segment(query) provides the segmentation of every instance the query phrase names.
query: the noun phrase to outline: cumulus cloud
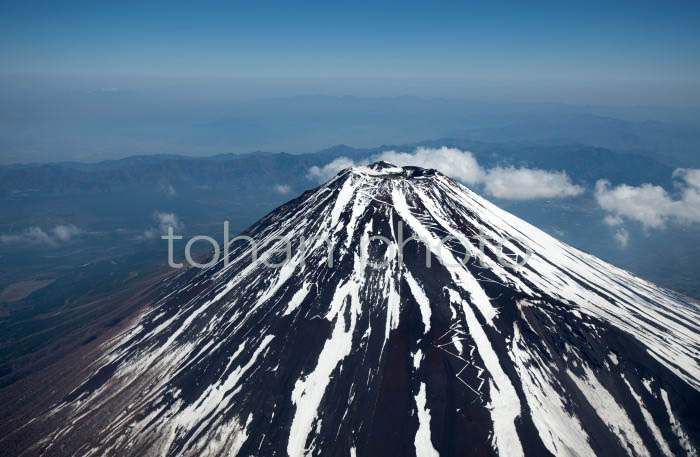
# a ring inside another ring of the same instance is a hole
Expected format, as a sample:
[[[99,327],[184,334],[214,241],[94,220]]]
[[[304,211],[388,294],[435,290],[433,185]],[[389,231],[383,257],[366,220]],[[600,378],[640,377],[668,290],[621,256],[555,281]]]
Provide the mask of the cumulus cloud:
[[[322,182],[331,178],[341,170],[349,167],[366,165],[381,160],[400,166],[417,166],[425,168],[435,168],[443,173],[469,185],[483,185],[485,194],[501,199],[524,200],[543,198],[560,198],[576,196],[584,192],[583,188],[572,183],[565,171],[551,171],[525,168],[503,167],[483,169],[471,152],[448,147],[434,148],[419,147],[413,153],[386,151],[358,163],[347,157],[338,158],[323,167],[314,166],[309,171],[307,178]]]
[[[496,167],[487,171],[484,178],[485,193],[497,198],[515,200],[525,200],[545,198],[560,198],[578,196],[584,192],[584,188],[573,184],[567,174],[563,171],[555,172],[537,169],[521,168],[510,167],[506,168]]]
[[[696,190],[700,189],[700,169],[676,169],[673,173],[673,178],[680,178],[692,189]]]
[[[321,182],[327,181],[345,168],[362,166],[379,161],[385,161],[400,166],[417,166],[425,168],[434,168],[469,184],[479,183],[484,172],[470,152],[452,148],[445,147],[434,149],[419,147],[413,153],[399,152],[391,150],[382,152],[367,159],[356,161],[347,157],[340,157],[322,167],[313,166],[307,174],[307,178]]]
[[[612,227],[615,227],[623,225],[624,221],[620,216],[614,215],[608,215],[604,218],[604,222],[608,225]]]
[[[367,163],[367,161],[361,163],[357,163],[351,159],[346,157],[341,157],[334,160],[328,164],[322,167],[312,166],[307,173],[307,179],[314,180],[320,182],[324,182],[330,179],[343,169],[362,165]]]
[[[291,193],[292,189],[289,185],[281,184],[275,184],[277,185],[273,186],[274,191],[282,195],[286,195],[290,193]]]
[[[665,225],[667,219],[673,212],[674,203],[663,187],[647,184],[637,187],[622,185],[612,188],[608,180],[599,180],[595,187],[595,197],[600,207],[613,214],[612,219],[608,218],[605,222],[618,221],[626,218],[640,222],[646,228],[659,228]]]
[[[69,241],[73,238],[81,234],[82,230],[71,224],[66,225],[57,225],[53,228],[47,231],[38,226],[33,226],[26,229],[22,232],[17,234],[4,234],[0,235],[0,241],[4,244],[41,244],[56,248],[60,243]]]
[[[174,232],[180,231],[184,228],[184,224],[175,213],[167,213],[156,211],[153,214],[154,221],[158,224],[158,228],[151,227],[144,231],[144,238],[151,239],[156,238],[159,234],[168,234],[168,228],[172,227]]]
[[[159,223],[159,227],[162,232],[167,232],[168,227],[172,226],[174,230],[180,230],[185,227],[183,223],[175,213],[165,213],[156,211],[153,215],[154,219]]]
[[[392,151],[386,151],[370,159],[370,162],[375,162],[381,160],[400,166],[416,166],[424,168],[434,168],[449,176],[471,185],[481,183],[484,177],[484,171],[480,166],[470,151],[464,151],[454,148],[443,147],[435,149],[431,148],[418,147],[413,153],[409,153]]]
[[[615,237],[622,247],[626,246],[629,240],[629,234],[624,225],[628,220],[640,223],[645,230],[654,229],[663,229],[670,223],[691,224],[700,222],[700,169],[678,169],[673,172],[673,177],[678,179],[675,184],[680,194],[675,198],[668,193],[663,187],[650,184],[643,184],[639,186],[631,186],[624,184],[613,187],[608,180],[599,180],[595,187],[595,198],[600,207],[609,213],[604,220],[606,224],[616,228]]]
[[[675,199],[662,187],[644,183],[640,186],[619,185],[613,188],[608,180],[600,180],[596,183],[595,196],[600,207],[610,213],[606,221],[613,220],[620,226],[624,219],[639,222],[646,229],[662,229],[670,222],[687,223],[700,223],[700,170],[679,169],[675,171],[673,176],[682,180],[676,184],[680,190],[680,197]]]

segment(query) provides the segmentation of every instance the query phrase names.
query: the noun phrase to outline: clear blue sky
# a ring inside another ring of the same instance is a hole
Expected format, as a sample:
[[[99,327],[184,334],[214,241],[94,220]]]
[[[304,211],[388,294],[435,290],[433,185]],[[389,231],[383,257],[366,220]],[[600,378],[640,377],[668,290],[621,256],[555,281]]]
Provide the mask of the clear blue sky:
[[[298,7],[295,2],[160,2],[38,1],[26,0],[15,2],[3,1],[0,10],[0,72],[5,75],[74,75],[295,77],[320,77],[458,80],[462,79],[517,80],[697,80],[700,74],[700,2],[609,2],[504,2],[424,2],[390,4],[350,2],[341,7],[333,2],[312,2]]]
[[[411,125],[380,105],[348,99],[318,100],[306,98],[267,104],[270,99],[299,95],[410,96],[499,103],[542,102],[626,106],[635,105],[694,108],[677,116],[694,119],[700,104],[700,2],[527,1],[441,2],[314,2],[226,1],[222,2],[70,1],[0,0],[0,135],[5,162],[40,161],[52,157],[108,157],[157,152],[209,153],[260,149],[310,151],[343,142],[361,146],[412,139],[418,127],[437,126],[438,130],[421,131],[419,139],[451,134],[466,127],[461,123],[448,130],[441,103],[410,105],[422,113],[422,120]],[[324,121],[337,121],[338,131],[319,127]],[[366,120],[381,111],[387,118]],[[345,120],[355,114],[357,125]]]

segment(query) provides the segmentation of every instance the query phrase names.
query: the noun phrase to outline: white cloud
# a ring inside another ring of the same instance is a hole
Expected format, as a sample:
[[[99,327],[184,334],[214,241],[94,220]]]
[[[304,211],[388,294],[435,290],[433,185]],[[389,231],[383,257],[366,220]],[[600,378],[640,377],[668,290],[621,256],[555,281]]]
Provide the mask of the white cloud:
[[[583,187],[573,184],[567,174],[563,171],[555,172],[537,169],[519,168],[510,167],[506,168],[496,167],[487,171],[484,180],[486,194],[502,199],[519,200],[527,200],[543,198],[561,198],[577,196],[584,192]]]
[[[375,162],[381,160],[400,166],[416,166],[424,168],[434,168],[449,176],[471,185],[482,182],[484,175],[484,171],[473,156],[471,152],[461,150],[454,148],[442,147],[438,149],[419,147],[413,153],[409,153],[392,151],[386,151],[370,159],[370,162]]]
[[[53,247],[57,246],[62,242],[66,242],[83,232],[73,224],[68,225],[58,225],[46,232],[40,226],[33,226],[26,229],[22,232],[18,234],[4,234],[0,235],[0,241],[4,244],[42,244]]]
[[[330,179],[340,171],[346,168],[358,166],[352,159],[345,157],[341,157],[334,160],[328,164],[322,167],[312,166],[307,174],[307,178],[313,180],[320,182],[324,182]]]
[[[143,237],[147,239],[154,239],[160,234],[168,234],[168,227],[172,227],[174,232],[180,231],[184,228],[184,224],[175,213],[166,213],[155,211],[153,214],[153,218],[158,224],[157,228],[150,227],[144,231]]]
[[[659,228],[664,226],[666,221],[673,211],[674,204],[663,187],[647,184],[637,187],[622,185],[612,188],[608,180],[599,180],[595,187],[595,197],[600,207],[611,213],[614,220],[618,221],[624,218],[638,221],[646,228]]]
[[[608,225],[612,227],[615,227],[623,225],[624,221],[620,216],[616,215],[608,215],[604,218],[604,222]]]
[[[70,224],[68,225],[57,225],[52,231],[55,237],[62,241],[68,241],[72,238],[80,234],[81,230],[74,225]]]
[[[290,193],[291,193],[292,189],[289,185],[281,184],[275,184],[277,185],[273,186],[274,191],[282,195],[286,195]]]
[[[676,169],[673,173],[673,178],[679,178],[683,179],[688,187],[696,189],[700,189],[700,169]]]
[[[607,180],[601,180],[596,183],[595,196],[600,207],[610,213],[608,217],[618,222],[616,225],[621,225],[621,220],[626,219],[638,222],[646,229],[660,229],[665,227],[668,222],[689,223],[700,223],[700,170],[683,170],[674,171],[674,177],[680,177],[685,182],[677,184],[681,193],[679,199],[673,199],[664,188],[650,184],[643,184],[639,186],[619,185],[613,188]]]
[[[162,232],[167,232],[167,228],[171,226],[176,230],[182,229],[185,226],[175,213],[164,213],[156,211],[153,215],[154,219],[159,223],[159,227]]]
[[[414,166],[437,169],[443,173],[469,185],[484,184],[484,193],[501,199],[524,200],[543,198],[561,198],[579,195],[584,192],[583,188],[572,183],[565,171],[549,171],[536,169],[508,167],[506,168],[498,167],[487,169],[481,167],[471,152],[448,147],[434,148],[419,147],[413,153],[386,151],[358,163],[347,157],[338,158],[323,167],[313,166],[306,177],[322,182],[326,181],[345,168],[365,165],[382,160],[400,166]]]
[[[183,223],[175,213],[164,213],[156,211],[153,215],[154,219],[158,222],[159,226],[160,233],[167,233],[169,227],[171,227],[175,230],[180,230],[185,227]]]
[[[599,180],[595,187],[595,197],[600,207],[609,213],[603,221],[607,224],[616,228],[615,237],[622,247],[627,246],[629,239],[629,233],[624,227],[625,221],[632,221],[640,223],[645,230],[654,229],[663,229],[670,223],[690,224],[695,223],[700,223],[700,169],[678,169],[673,172],[673,177],[682,180],[675,183],[680,193],[678,198],[674,198],[662,187],[646,183],[639,186],[631,186],[624,184],[612,187],[608,180]]]
[[[629,240],[629,234],[627,230],[623,227],[619,227],[615,232],[614,236],[616,240],[622,248],[623,248],[627,247]]]

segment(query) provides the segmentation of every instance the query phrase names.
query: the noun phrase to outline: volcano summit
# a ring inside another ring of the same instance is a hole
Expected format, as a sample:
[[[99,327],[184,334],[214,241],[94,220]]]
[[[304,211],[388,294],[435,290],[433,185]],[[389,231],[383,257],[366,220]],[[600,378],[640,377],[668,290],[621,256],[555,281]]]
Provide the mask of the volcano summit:
[[[16,433],[31,438],[23,450],[26,455],[313,456],[695,456],[700,445],[700,308],[690,299],[654,285],[561,242],[499,208],[437,171],[379,163],[344,170],[330,181],[275,210],[244,233],[259,246],[255,261],[250,243],[234,242],[227,267],[222,261],[204,270],[189,269],[162,285],[162,299],[103,347],[87,378],[78,382],[74,391]],[[277,269],[265,265],[283,254],[285,240],[312,240],[306,249],[298,249]],[[400,257],[390,243],[362,241],[379,235],[399,245],[399,226],[405,242]],[[381,269],[362,262],[362,258],[385,262]],[[327,262],[329,244],[334,262]]]

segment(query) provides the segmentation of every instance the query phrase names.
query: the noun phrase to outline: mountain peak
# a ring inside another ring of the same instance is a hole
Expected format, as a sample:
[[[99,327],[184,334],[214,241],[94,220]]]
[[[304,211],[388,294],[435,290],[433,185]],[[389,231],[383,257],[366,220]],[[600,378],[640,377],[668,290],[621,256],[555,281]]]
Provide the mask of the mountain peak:
[[[377,171],[390,171],[397,170],[401,168],[393,164],[383,160],[381,160],[369,165],[367,168]]]
[[[396,179],[406,179],[425,178],[441,174],[436,169],[430,169],[414,166],[398,166],[383,160],[381,160],[366,166],[361,166],[351,167],[340,172],[340,174],[350,172],[368,177]]]

